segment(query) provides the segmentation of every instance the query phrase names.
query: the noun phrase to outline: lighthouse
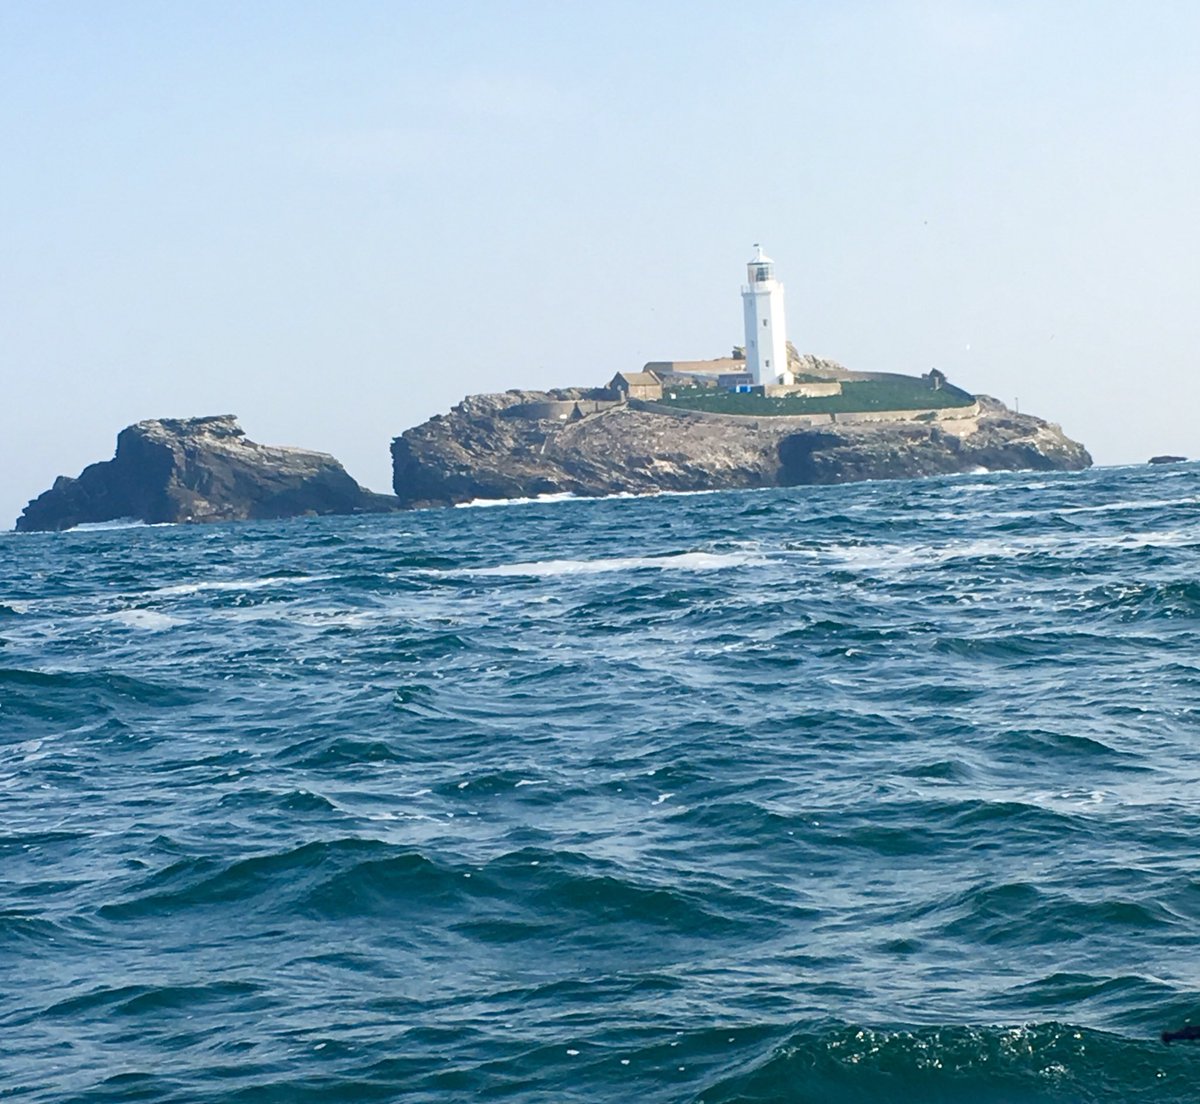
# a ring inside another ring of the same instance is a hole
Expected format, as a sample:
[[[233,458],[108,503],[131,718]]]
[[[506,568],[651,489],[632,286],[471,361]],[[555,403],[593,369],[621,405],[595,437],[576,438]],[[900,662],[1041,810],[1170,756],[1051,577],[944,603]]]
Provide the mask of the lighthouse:
[[[745,326],[745,352],[747,367],[756,385],[790,384],[793,380],[788,364],[783,285],[774,278],[774,262],[755,244],[756,255],[748,264],[748,284],[742,288]]]

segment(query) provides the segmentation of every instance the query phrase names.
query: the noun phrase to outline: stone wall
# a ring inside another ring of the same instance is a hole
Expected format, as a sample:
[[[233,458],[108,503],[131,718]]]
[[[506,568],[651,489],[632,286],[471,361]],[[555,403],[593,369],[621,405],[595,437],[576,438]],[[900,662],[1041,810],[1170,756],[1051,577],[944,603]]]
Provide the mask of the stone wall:
[[[622,399],[579,399],[577,400],[550,400],[517,404],[504,409],[503,416],[531,420],[566,420],[573,416],[577,410],[583,416],[596,413],[622,404]]]
[[[733,414],[691,410],[633,398],[629,405],[676,417],[691,417],[745,424],[749,421],[768,421],[773,424],[794,424],[804,426],[839,424],[851,425],[878,422],[921,421],[925,422],[969,419],[979,416],[979,403],[961,407],[862,412],[796,414],[772,416],[757,414]],[[576,414],[587,416],[624,404],[622,399],[568,399],[523,403],[506,408],[503,412],[504,417],[532,420],[565,421]],[[798,392],[789,387],[779,393],[811,395],[837,394],[837,391]],[[808,383],[794,387],[823,388],[841,385]]]
[[[967,406],[893,411],[868,411],[833,414],[834,421],[840,424],[864,424],[874,422],[890,422],[912,420],[919,420],[925,422],[970,419],[978,416],[980,412],[980,405],[976,402]]]
[[[759,424],[774,425],[793,425],[799,427],[807,427],[833,424],[834,416],[828,413],[768,416],[731,414],[696,410],[657,403],[643,402],[631,402],[629,407],[683,420],[719,422],[746,427],[753,427]]]
[[[635,403],[631,405],[657,413],[678,417],[690,417],[746,425],[752,422],[774,425],[794,425],[806,427],[839,424],[848,425],[910,421],[933,422],[969,420],[981,414],[979,402],[960,407],[885,411],[869,411],[845,413],[820,413],[787,415],[733,414],[693,410],[656,403]]]

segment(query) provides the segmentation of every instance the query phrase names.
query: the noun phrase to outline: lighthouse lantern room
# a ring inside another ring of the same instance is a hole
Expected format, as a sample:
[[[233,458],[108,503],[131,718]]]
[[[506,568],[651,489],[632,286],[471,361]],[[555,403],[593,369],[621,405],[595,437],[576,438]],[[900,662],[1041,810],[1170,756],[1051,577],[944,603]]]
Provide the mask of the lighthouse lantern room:
[[[773,262],[756,242],[754,258],[748,264],[748,284],[742,288],[745,326],[745,351],[747,367],[756,385],[790,384],[794,380],[788,364],[783,285],[775,279]]]

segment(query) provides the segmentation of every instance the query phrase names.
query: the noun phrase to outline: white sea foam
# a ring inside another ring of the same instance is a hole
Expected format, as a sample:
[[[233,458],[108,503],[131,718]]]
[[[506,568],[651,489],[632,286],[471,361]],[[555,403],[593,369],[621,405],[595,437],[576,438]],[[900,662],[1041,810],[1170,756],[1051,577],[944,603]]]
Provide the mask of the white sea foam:
[[[405,608],[399,608],[393,611],[383,610],[343,610],[332,607],[304,607],[297,603],[279,602],[266,602],[249,606],[225,608],[215,612],[221,619],[241,623],[264,622],[285,622],[293,625],[316,629],[343,628],[368,628],[384,622],[409,618]]]
[[[227,580],[210,580],[194,583],[180,584],[161,587],[149,592],[153,597],[183,596],[205,591],[241,591],[261,589],[281,584],[292,585],[302,585],[330,579],[331,575],[316,575],[312,576],[272,576],[255,579]]]
[[[1105,811],[1111,811],[1113,806],[1126,804],[1114,791],[1086,788],[1053,792],[1037,792],[1026,795],[1014,795],[1012,799],[1025,802],[1055,812],[1073,812],[1100,811],[1100,806],[1109,806]]]
[[[1195,505],[1200,499],[1195,495],[1177,499],[1163,500],[1153,500],[1145,499],[1060,508],[1051,512],[1067,515],[1118,512],[1130,510],[1156,509],[1173,507],[1181,505]]]
[[[4,754],[6,759],[11,758],[12,761],[26,763],[46,758],[50,752],[42,750],[45,742],[41,739],[31,739],[17,744],[7,749]]]
[[[989,510],[986,515],[993,521],[1023,520],[1056,515],[1066,516],[1085,514],[1103,514],[1194,505],[1200,501],[1200,496],[1191,496],[1174,499],[1148,499],[1121,501],[1082,506],[1061,506],[1047,505],[1037,509]],[[941,521],[956,522],[961,520],[961,512],[939,511],[926,513],[922,516],[929,521]]]
[[[704,489],[700,490],[656,490],[640,493],[625,491],[602,495],[577,495],[570,492],[549,493],[531,497],[501,498],[481,498],[455,504],[457,508],[495,507],[515,505],[542,504],[572,501],[590,503],[618,500],[659,498],[664,497],[690,497],[723,493],[721,489]],[[771,488],[740,488],[738,493],[748,493]]]
[[[146,522],[136,518],[119,518],[98,522],[81,523],[69,528],[69,532],[83,532],[113,530],[148,527]]]
[[[148,631],[161,631],[185,624],[185,620],[155,611],[140,609],[126,609],[105,615],[105,619],[116,621],[128,627]]]
[[[766,563],[767,559],[759,552],[745,550],[728,553],[688,552],[656,557],[616,557],[591,560],[553,560],[499,565],[471,570],[468,574],[484,576],[550,577],[621,572],[642,569],[699,571],[711,571]]]
[[[976,492],[991,492],[997,489],[996,485],[989,483],[967,482],[958,482],[956,481],[989,473],[972,471],[955,476],[947,477],[947,483],[941,492],[948,497],[958,497]],[[863,506],[868,509],[874,509],[874,503],[864,503]]]
[[[1098,552],[1108,548],[1126,550],[1144,547],[1172,547],[1200,541],[1200,533],[1174,529],[1133,533],[1087,535],[1075,534],[1046,534],[1027,537],[1005,536],[939,544],[894,544],[838,545],[794,550],[789,554],[820,567],[838,566],[856,570],[900,570],[963,559],[996,558],[1011,559],[1038,554],[1074,558],[1085,552]]]
[[[568,492],[549,493],[531,497],[488,499],[490,498],[480,498],[456,504],[456,508],[475,508],[548,503],[576,500],[580,497]]]

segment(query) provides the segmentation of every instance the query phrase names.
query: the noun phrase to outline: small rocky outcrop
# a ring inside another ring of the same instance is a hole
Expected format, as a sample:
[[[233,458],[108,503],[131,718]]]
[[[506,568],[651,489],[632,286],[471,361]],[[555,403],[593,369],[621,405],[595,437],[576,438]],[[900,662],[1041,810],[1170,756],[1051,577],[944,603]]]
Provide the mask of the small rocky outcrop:
[[[1180,463],[1186,462],[1187,458],[1183,456],[1165,454],[1153,456],[1149,459],[1148,463],[1152,465],[1156,465]]]
[[[331,455],[305,450],[261,445],[247,439],[233,415],[196,418],[147,420],[128,427],[118,435],[115,458],[88,466],[77,479],[60,476],[51,488],[29,503],[15,525],[18,531],[61,530],[80,524],[127,518],[150,522],[201,522],[281,518],[317,514],[375,513],[398,509],[397,500],[362,489]]]
[[[546,393],[517,391],[468,397],[448,414],[437,416],[392,441],[393,487],[405,506],[445,505],[477,499],[501,499],[567,492],[583,496],[745,488],[915,477],[981,470],[1080,470],[1092,464],[1086,448],[1066,437],[1058,426],[1027,414],[1015,414],[997,400],[981,396],[972,406],[930,415],[811,415],[768,417],[717,415],[646,402],[595,403],[593,392],[564,390]]]

